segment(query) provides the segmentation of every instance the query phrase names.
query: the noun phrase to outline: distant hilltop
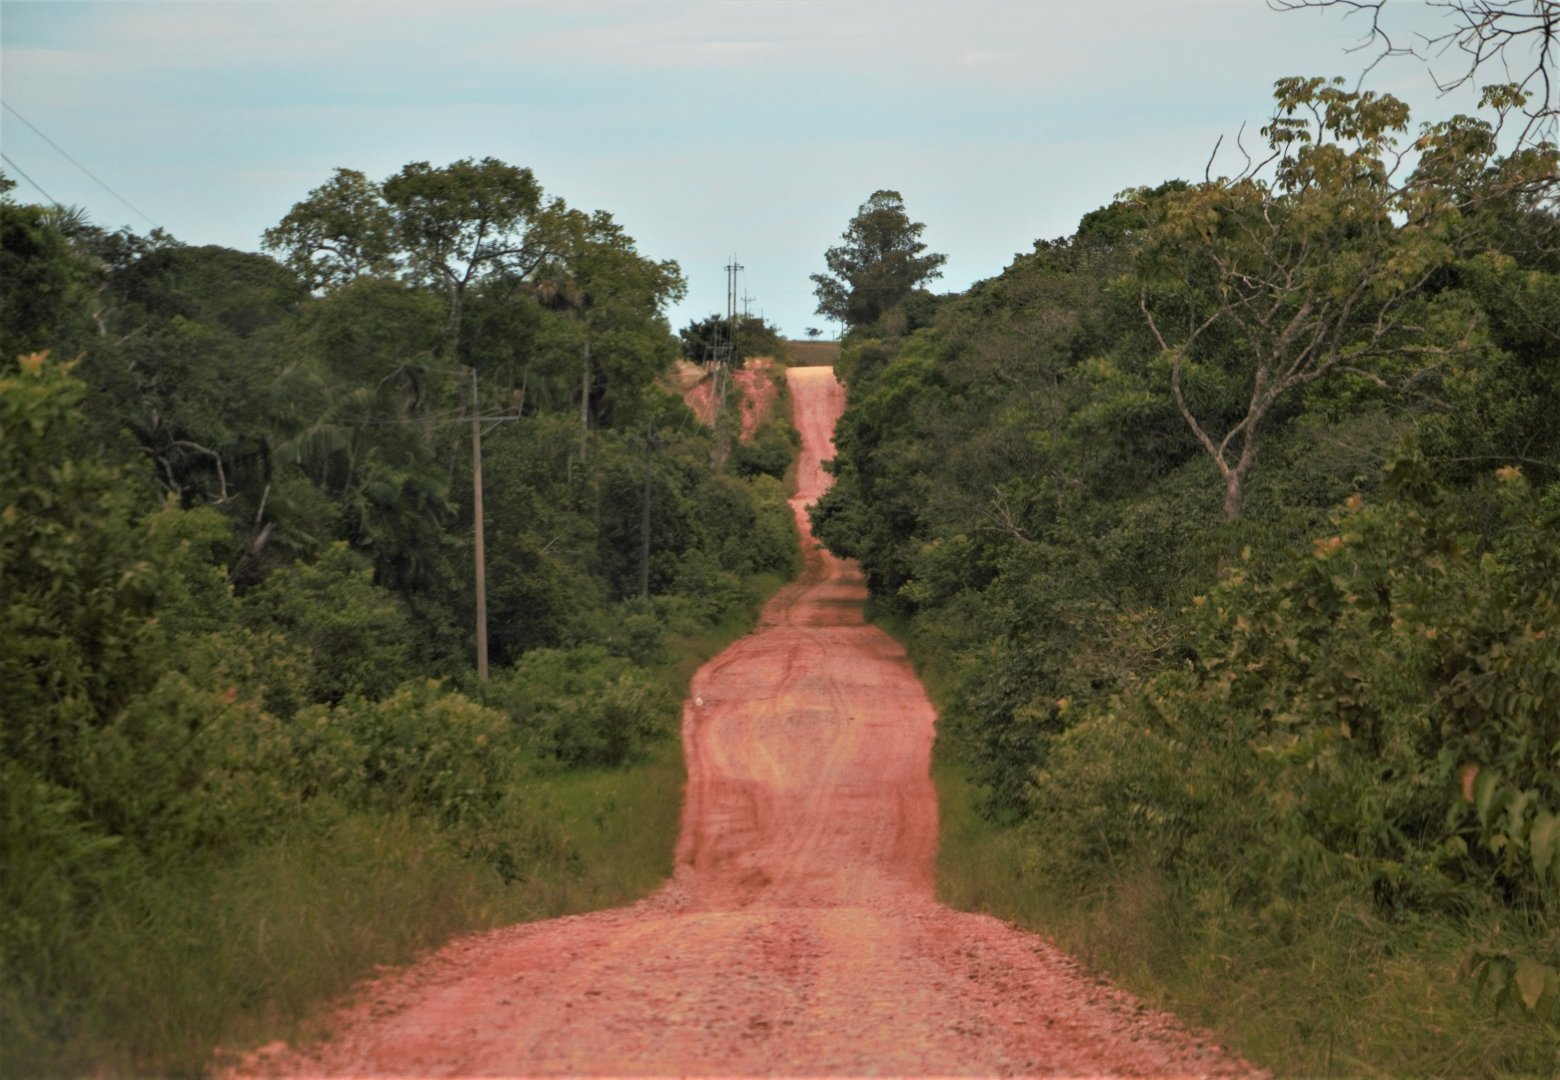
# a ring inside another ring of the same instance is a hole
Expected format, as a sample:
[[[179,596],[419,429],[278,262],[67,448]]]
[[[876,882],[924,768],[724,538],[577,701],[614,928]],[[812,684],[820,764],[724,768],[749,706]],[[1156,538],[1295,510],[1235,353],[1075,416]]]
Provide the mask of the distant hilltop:
[[[839,341],[797,340],[792,339],[786,341],[786,349],[790,363],[795,366],[827,366],[835,363],[839,355],[841,347]]]

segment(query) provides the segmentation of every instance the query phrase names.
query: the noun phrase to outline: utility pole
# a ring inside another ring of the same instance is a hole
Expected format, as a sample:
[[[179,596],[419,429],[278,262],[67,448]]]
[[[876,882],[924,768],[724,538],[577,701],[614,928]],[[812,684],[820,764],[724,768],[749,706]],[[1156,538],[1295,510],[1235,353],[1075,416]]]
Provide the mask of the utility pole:
[[[727,317],[733,345],[735,341],[734,333],[738,296],[738,276],[745,267],[737,262],[737,258],[734,253],[729,264],[725,267],[728,276],[727,289]]]
[[[485,590],[485,552],[480,407],[476,366],[471,368],[472,402],[473,503],[476,609],[476,649],[478,678],[480,682],[488,682],[488,649],[487,610]]]
[[[647,425],[645,436],[644,449],[641,536],[641,550],[639,588],[641,599],[649,599],[649,568],[651,548],[652,455],[654,447],[654,423],[653,418]]]
[[[589,433],[589,399],[592,377],[592,366],[589,319],[585,323],[585,336],[582,353],[583,357],[582,370],[579,457],[582,469],[587,459],[587,453]]]
[[[738,275],[745,267],[737,262],[737,256],[733,253],[730,263],[724,268],[727,273],[726,302],[727,344],[724,350],[717,348],[717,361],[713,399],[713,420],[717,425],[724,400],[726,385],[726,371],[737,356],[736,329],[736,314]]]

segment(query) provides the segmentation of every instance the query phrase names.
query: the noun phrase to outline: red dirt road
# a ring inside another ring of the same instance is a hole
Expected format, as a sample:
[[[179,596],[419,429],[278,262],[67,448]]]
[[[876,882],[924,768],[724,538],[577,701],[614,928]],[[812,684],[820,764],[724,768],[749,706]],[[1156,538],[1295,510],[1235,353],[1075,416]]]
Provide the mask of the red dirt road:
[[[757,428],[773,411],[778,394],[770,375],[775,361],[770,357],[755,357],[729,374],[741,411],[740,439],[748,440]],[[715,424],[715,375],[688,361],[678,361],[678,382],[682,397],[701,422],[708,426]]]
[[[676,878],[653,897],[630,908],[525,925],[457,941],[418,966],[373,985],[337,1023],[338,1037],[316,1050],[251,1059],[249,1071],[273,1075],[886,1075],[1245,1076],[1254,1071],[1174,1020],[1091,978],[1047,942],[988,917],[956,913],[931,899],[937,823],[935,795],[928,773],[934,714],[897,643],[863,621],[864,586],[854,564],[834,558],[808,538],[804,574],[770,601],[759,627],[698,672],[682,720],[689,775]],[[827,367],[788,371],[795,421],[804,439],[795,510],[806,536],[805,505],[822,493],[843,393]]]

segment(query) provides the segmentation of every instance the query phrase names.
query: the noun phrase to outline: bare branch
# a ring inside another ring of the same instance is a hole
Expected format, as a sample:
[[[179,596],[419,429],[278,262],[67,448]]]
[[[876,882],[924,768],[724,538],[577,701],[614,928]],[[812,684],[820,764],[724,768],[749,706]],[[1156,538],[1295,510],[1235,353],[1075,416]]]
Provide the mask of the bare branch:
[[[1211,172],[1213,164],[1223,140],[1222,133],[1217,140],[1211,152],[1204,171],[1205,182],[1212,183]]]
[[[167,445],[168,447],[189,450],[210,457],[214,462],[219,482],[219,497],[215,502],[219,505],[228,501],[229,496],[225,473],[221,456],[217,452],[197,443],[186,440],[171,440]],[[171,479],[173,474],[170,467],[167,472]]]
[[[1427,0],[1430,6],[1444,11],[1454,25],[1444,33],[1419,36],[1414,46],[1404,46],[1392,37],[1385,13],[1388,0],[1269,0],[1270,8],[1282,12],[1310,9],[1344,9],[1346,19],[1362,13],[1369,16],[1368,33],[1348,52],[1377,48],[1377,54],[1361,72],[1361,81],[1385,59],[1411,55],[1428,65],[1451,52],[1462,54],[1459,70],[1443,77],[1430,68],[1431,77],[1442,94],[1466,86],[1486,86],[1499,83],[1517,86],[1529,99],[1515,110],[1526,119],[1517,143],[1532,144],[1553,139],[1560,124],[1560,105],[1555,102],[1554,85],[1556,68],[1560,65],[1560,0]]]

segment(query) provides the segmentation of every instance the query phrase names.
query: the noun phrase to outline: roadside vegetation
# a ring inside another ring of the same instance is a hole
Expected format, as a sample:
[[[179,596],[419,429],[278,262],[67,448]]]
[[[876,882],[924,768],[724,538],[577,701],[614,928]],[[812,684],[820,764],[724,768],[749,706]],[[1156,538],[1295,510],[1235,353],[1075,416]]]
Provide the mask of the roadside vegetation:
[[[1254,1061],[1288,1075],[1550,1076],[1560,1070],[1560,414],[1560,241],[1554,145],[1533,139],[1499,152],[1498,117],[1523,107],[1515,90],[1491,88],[1489,114],[1414,126],[1400,102],[1316,78],[1279,81],[1265,159],[1229,176],[1131,190],[960,296],[921,291],[918,229],[901,209],[896,241],[856,253],[903,267],[895,304],[840,309],[838,289],[819,289],[820,313],[844,310],[848,407],[837,432],[836,484],[812,512],[816,532],[833,551],[862,561],[878,617],[905,637],[940,708],[937,772],[945,822],[939,887],[949,903],[998,913],[1050,934],[1091,964],[1217,1032]]]
[[[411,165],[381,183],[345,169],[306,197],[266,239],[278,258],[99,229],[71,212],[1,201],[0,590],[0,1038],[6,1075],[189,1075],[207,1070],[215,1052],[309,1034],[302,1024],[360,978],[469,930],[628,902],[669,875],[682,796],[679,706],[694,667],[752,624],[761,599],[794,571],[799,549],[783,485],[793,445],[781,418],[733,453],[734,427],[704,428],[661,380],[679,351],[662,309],[683,287],[677,265],[646,259],[607,213],[583,214],[544,194],[529,172],[493,160]],[[473,410],[481,423],[490,678],[474,672]]]

